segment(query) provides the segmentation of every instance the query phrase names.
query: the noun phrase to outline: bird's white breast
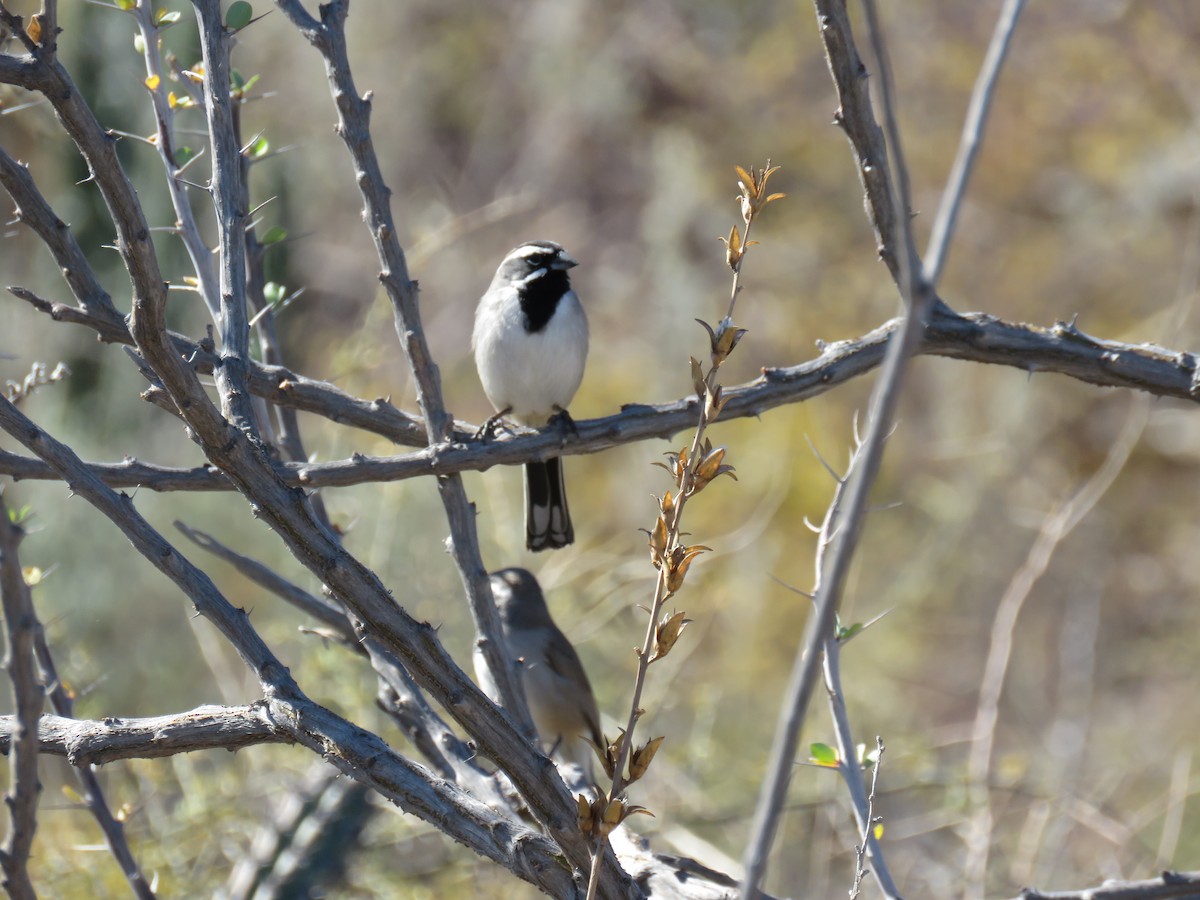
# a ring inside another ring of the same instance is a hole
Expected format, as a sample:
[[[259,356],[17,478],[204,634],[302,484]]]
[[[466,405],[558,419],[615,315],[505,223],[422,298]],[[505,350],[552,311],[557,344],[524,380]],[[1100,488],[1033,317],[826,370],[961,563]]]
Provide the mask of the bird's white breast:
[[[542,425],[559,409],[567,409],[582,379],[588,347],[588,326],[583,308],[574,291],[568,291],[560,300],[553,315],[540,332],[527,333],[517,290],[508,288],[490,292],[477,310],[473,339],[477,367],[487,396],[497,410],[511,408],[511,417],[532,425]]]

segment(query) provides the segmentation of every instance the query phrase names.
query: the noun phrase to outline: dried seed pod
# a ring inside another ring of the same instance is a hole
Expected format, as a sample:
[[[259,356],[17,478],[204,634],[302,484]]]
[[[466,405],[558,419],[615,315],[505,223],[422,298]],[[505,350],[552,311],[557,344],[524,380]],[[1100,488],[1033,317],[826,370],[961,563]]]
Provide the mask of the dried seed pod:
[[[630,758],[628,783],[635,782],[644,776],[650,764],[664,740],[666,736],[659,736],[648,741],[641,747],[634,751]]]

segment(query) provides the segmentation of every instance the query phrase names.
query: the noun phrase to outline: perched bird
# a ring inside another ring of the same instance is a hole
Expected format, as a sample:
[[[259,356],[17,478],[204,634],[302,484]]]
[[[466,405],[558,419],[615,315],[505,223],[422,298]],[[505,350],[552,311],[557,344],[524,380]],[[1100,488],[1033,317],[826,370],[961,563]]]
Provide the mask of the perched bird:
[[[497,413],[485,427],[486,431],[505,415],[528,426],[541,427],[553,419],[574,428],[566,410],[581,382],[588,349],[588,326],[584,309],[570,285],[567,271],[578,263],[558,244],[550,241],[528,241],[509,252],[501,262],[490,285],[478,304],[472,340],[476,364],[485,392]],[[526,547],[533,551],[564,547],[575,540],[567,502],[560,457],[525,464]]]
[[[597,705],[588,678],[573,646],[551,618],[543,593],[535,577],[525,569],[509,568],[491,573],[490,580],[508,653],[519,662],[526,699],[539,737],[549,752],[578,765],[587,773],[595,755],[584,739],[589,739],[598,746],[605,747]],[[481,653],[476,649],[474,660],[477,678],[485,691],[498,702],[499,696],[495,681]]]

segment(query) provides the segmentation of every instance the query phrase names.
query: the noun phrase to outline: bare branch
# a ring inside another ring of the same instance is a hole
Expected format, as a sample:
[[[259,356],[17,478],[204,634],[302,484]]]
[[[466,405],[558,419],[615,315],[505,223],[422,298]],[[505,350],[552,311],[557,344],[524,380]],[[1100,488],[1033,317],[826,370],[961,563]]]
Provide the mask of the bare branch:
[[[247,853],[233,867],[224,896],[229,900],[256,900],[309,894],[345,868],[362,831],[379,806],[368,802],[365,789],[357,783],[340,777],[337,769],[315,761],[302,781],[282,796],[268,820],[260,826]]]
[[[1196,355],[1147,344],[1136,345],[1098,339],[1063,321],[1049,328],[1009,323],[981,313],[960,315],[940,309],[933,311],[918,353],[1010,366],[1031,372],[1056,372],[1093,384],[1131,389],[1157,396],[1200,402],[1200,367]],[[314,489],[487,469],[495,465],[517,465],[552,453],[566,455],[592,454],[635,441],[668,437],[694,424],[696,398],[689,396],[667,404],[631,404],[615,415],[576,422],[577,432],[562,436],[556,431],[517,434],[482,443],[469,439],[477,429],[466,423],[455,428],[455,442],[394,457],[359,458],[321,463],[291,463],[282,467],[287,484]],[[728,388],[720,420],[756,416],[779,406],[806,401],[878,367],[901,320],[894,320],[857,339],[822,345],[820,357],[792,367],[767,369],[754,381]],[[302,409],[409,444],[414,442],[415,419],[383,400],[365,401],[348,396],[331,385],[306,379],[281,367],[261,366],[250,370],[249,389],[275,402]],[[90,464],[92,471],[110,487],[200,491],[232,490],[236,487],[213,465],[187,469],[158,466],[130,459],[118,464]],[[39,461],[0,451],[0,473],[19,479],[54,479],[53,470]]]
[[[357,648],[359,640],[343,611],[293,584],[265,565],[232,550],[207,533],[191,528],[179,521],[174,521],[175,527],[196,545],[232,565],[247,578],[338,633],[348,645]]]
[[[441,445],[449,436],[453,424],[444,407],[438,370],[425,339],[418,306],[417,285],[409,277],[405,256],[398,239],[390,204],[390,192],[383,179],[369,130],[371,97],[359,94],[351,73],[344,28],[348,7],[344,2],[324,5],[319,26],[293,3],[282,2],[278,5],[322,55],[338,117],[338,131],[352,160],[368,227],[381,265],[380,280],[393,307],[396,331],[413,375],[430,445]],[[474,510],[467,497],[460,476],[441,477],[437,483],[450,529],[448,547],[460,573],[476,629],[477,645],[495,679],[506,710],[516,718],[527,738],[535,735],[514,655],[507,653],[487,574],[479,551]],[[574,822],[575,808],[561,783],[553,786],[560,805],[554,817],[569,816],[567,831],[550,829],[577,870],[585,869],[588,858],[587,846]],[[636,890],[625,875],[614,866],[606,873],[615,893],[630,893]],[[533,800],[517,774],[509,771],[526,801]]]
[[[4,666],[12,683],[14,706],[12,750],[10,757],[10,785],[5,801],[10,813],[9,831],[0,851],[0,867],[4,871],[3,886],[13,900],[31,900],[36,897],[28,868],[37,826],[38,803],[42,788],[38,774],[37,722],[44,706],[45,690],[38,678],[34,649],[36,632],[40,626],[35,615],[31,596],[18,558],[18,546],[25,532],[11,518],[0,491],[0,589],[6,640]]]
[[[964,878],[971,891],[982,892],[987,870],[993,820],[988,786],[999,715],[999,705],[1013,648],[1017,620],[1028,597],[1047,568],[1058,546],[1096,505],[1118,477],[1139,441],[1149,418],[1150,405],[1147,397],[1137,396],[1133,401],[1124,426],[1099,468],[1083,481],[1069,499],[1047,515],[1024,561],[1008,585],[994,615],[972,733],[967,775],[972,813],[966,840],[967,853],[964,862]]]
[[[125,823],[113,814],[94,770],[89,764],[73,767],[81,789],[81,800],[101,829],[109,848],[136,897],[140,900],[153,900],[155,895],[132,852],[125,833]],[[60,678],[43,629],[39,625],[35,633],[35,649],[42,681],[46,688],[51,706],[57,715],[69,719],[74,717],[74,700]]]
[[[70,227],[57,216],[38,190],[26,166],[18,162],[0,147],[0,182],[17,206],[19,220],[33,230],[50,252],[85,314],[89,317],[88,322],[103,337],[116,335],[123,327],[123,319],[97,278],[86,256],[76,241]]]
[[[129,12],[134,17],[141,37],[144,62],[148,78],[146,83],[154,110],[157,138],[154,145],[166,173],[165,181],[176,218],[176,228],[191,261],[199,295],[215,321],[218,317],[218,285],[212,253],[201,236],[187,191],[188,185],[180,178],[181,170],[176,160],[176,149],[174,127],[174,110],[168,96],[160,50],[160,31],[154,20],[153,4],[139,1]]]
[[[246,372],[250,358],[248,314],[246,300],[246,255],[245,232],[248,211],[243,207],[242,158],[233,121],[229,56],[232,37],[223,25],[220,0],[193,0],[198,22],[204,69],[205,109],[213,158],[210,189],[216,209],[218,230],[219,290],[221,363],[214,371],[221,402],[222,413],[237,427],[253,438],[260,436],[246,383]]]
[[[269,710],[265,702],[241,707],[204,706],[179,714],[145,718],[124,718],[108,717],[102,720],[82,720],[47,714],[42,716],[36,733],[39,752],[64,757],[74,766],[101,765],[119,760],[159,758],[203,750],[220,749],[232,751],[262,743],[292,743],[290,739],[272,724]],[[13,738],[15,724],[13,716],[0,717],[0,748],[6,751]]]
[[[379,706],[396,720],[413,743],[441,775],[467,788],[478,798],[490,797],[503,805],[494,782],[477,766],[477,755],[451,731],[439,715],[435,712],[399,660],[376,640],[369,637],[360,640],[345,613],[326,601],[312,595],[283,578],[266,566],[227,547],[208,534],[191,528],[177,521],[174,526],[197,545],[229,563],[250,580],[327,625],[340,635],[347,646],[367,656],[380,679]]]
[[[553,842],[506,818],[449,782],[429,779],[427,771],[394,752],[381,739],[310,701],[250,624],[247,612],[235,609],[205,574],[179,553],[141,517],[128,497],[114,493],[96,480],[69,449],[46,434],[4,398],[0,397],[0,427],[56,467],[72,489],[106,515],[130,540],[137,550],[178,586],[193,602],[198,612],[215,625],[261,681],[267,717],[282,737],[298,742],[411,813],[437,825],[441,830],[553,895],[569,896],[574,890],[569,874],[555,862],[560,852]],[[553,818],[555,784],[566,794],[559,778],[545,783],[545,770],[554,771],[552,763],[536,752],[449,658],[426,625],[423,629],[393,606],[390,618],[399,627],[383,634],[390,647],[417,658],[445,703],[479,737],[482,743],[522,779],[531,803],[546,819],[551,835],[562,842],[573,835],[574,819]],[[344,582],[335,567],[326,569],[330,582]],[[336,544],[325,551],[350,559]],[[452,704],[446,678],[455,680]],[[375,597],[372,614],[384,618]],[[406,633],[407,642],[400,642],[395,635]],[[569,794],[561,802],[569,809]],[[530,758],[543,762],[538,769]]]
[[[432,629],[400,611],[376,576],[343,549],[329,531],[316,521],[305,499],[281,481],[268,454],[216,411],[189,364],[180,358],[166,329],[165,292],[142,210],[107,137],[63,70],[56,64],[12,67],[0,56],[0,79],[11,73],[31,89],[43,91],[87,161],[118,230],[118,245],[135,289],[131,330],[142,356],[153,369],[212,462],[229,474],[298,559],[326,583],[337,600],[407,664],[416,677],[476,738],[484,752],[505,767],[537,818],[579,866],[586,864],[587,851],[576,826],[574,804],[553,767],[491,703],[445,652]],[[131,506],[88,475],[76,457],[0,399],[0,422],[21,441],[61,470],[70,484],[88,484],[88,499],[105,511],[155,564],[179,584],[234,645],[263,682],[273,703],[301,696],[291,678],[250,627],[245,612],[235,612],[207,579],[139,518]],[[393,799],[439,820],[437,790],[398,756],[395,783],[381,786]],[[377,780],[379,764],[357,744],[336,762],[357,777]],[[496,837],[461,833],[458,838],[474,846],[482,836],[481,853],[513,866],[513,850]],[[340,731],[350,726],[322,709],[305,707],[318,727]],[[322,738],[300,728],[297,732],[310,748],[322,747]],[[522,877],[553,878],[530,868]],[[396,785],[409,781],[421,783],[398,792]],[[392,752],[379,742],[378,755]],[[463,502],[462,516],[472,514]],[[339,14],[327,6],[326,15]]]
[[[846,705],[840,670],[840,652],[843,640],[832,630],[825,640],[823,652],[823,670],[832,720],[837,741],[840,764],[839,770],[847,789],[863,841],[857,852],[857,869],[855,879],[855,894],[861,881],[864,854],[869,852],[872,863],[872,873],[886,896],[897,896],[897,890],[880,845],[871,828],[873,792],[869,795],[865,785]],[[842,495],[862,455],[864,444],[855,446],[846,475],[840,479],[823,521],[816,557],[816,580],[813,597],[822,597],[825,554],[837,539],[836,527],[843,519],[841,508]]]
[[[1200,894],[1200,872],[1177,872],[1167,871],[1157,878],[1140,881],[1107,881],[1102,885],[1075,891],[1042,892],[1031,888],[1025,889],[1015,900],[1189,900]]]
[[[872,395],[871,415],[859,462],[846,484],[844,503],[831,529],[835,535],[829,560],[816,596],[814,613],[809,617],[802,653],[797,655],[779,720],[744,859],[746,873],[742,883],[742,897],[747,900],[761,884],[782,810],[782,802],[797,750],[800,728],[818,677],[822,646],[831,636],[844,582],[863,526],[869,490],[877,474],[903,384],[908,359],[918,345],[924,324],[937,298],[922,280],[907,214],[889,219],[893,230],[879,232],[887,246],[899,249],[893,254],[894,271],[906,308],[897,341],[890,342],[880,378]],[[868,0],[864,4],[872,40],[878,58],[890,146],[898,175],[898,186],[888,181],[885,169],[883,185],[889,193],[896,190],[900,195],[892,198],[893,208],[909,209],[907,178],[900,148],[891,98],[890,79],[881,36],[874,23],[874,5]],[[845,26],[839,45],[826,44],[836,79],[844,67],[834,65],[833,54],[857,60],[845,10],[839,4],[817,3],[823,33],[830,31],[820,9],[831,4]],[[872,159],[872,171],[863,171],[863,177],[875,177],[877,169],[886,165],[886,153]],[[894,886],[883,881],[878,866],[875,872],[886,895],[897,896]],[[857,80],[861,64],[847,66]],[[839,83],[839,92],[848,87]]]
[[[1016,23],[1026,0],[1005,0],[971,96],[960,142],[947,184],[942,194],[925,257],[924,276],[930,285],[936,286],[942,273],[957,217],[982,139],[984,129],[1000,71],[1009,48]]]

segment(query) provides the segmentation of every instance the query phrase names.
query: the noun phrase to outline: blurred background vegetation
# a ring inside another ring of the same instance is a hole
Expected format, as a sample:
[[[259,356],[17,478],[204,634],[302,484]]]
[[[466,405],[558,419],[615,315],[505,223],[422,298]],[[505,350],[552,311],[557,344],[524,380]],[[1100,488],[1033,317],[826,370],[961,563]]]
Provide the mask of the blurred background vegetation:
[[[722,316],[729,282],[718,240],[735,220],[733,165],[781,163],[771,187],[789,193],[758,225],[737,319],[750,333],[727,369],[727,384],[812,357],[815,343],[859,336],[898,312],[897,295],[875,253],[810,6],[791,2],[355,1],[349,25],[357,85],[374,93],[374,133],[451,410],[470,422],[489,415],[468,348],[474,306],[503,253],[525,238],[557,239],[582,263],[573,275],[594,329],[588,373],[571,410],[577,420],[612,413],[624,403],[669,401],[690,392],[688,358],[705,347],[695,319]],[[1160,400],[1122,477],[1060,549],[1022,612],[1001,710],[993,785],[996,825],[988,887],[994,896],[1200,866],[1195,639],[1200,626],[1199,418],[1188,404]],[[846,598],[843,622],[891,613],[843,654],[849,708],[861,740],[888,743],[878,802],[891,863],[907,896],[952,897],[961,890],[968,742],[994,610],[1046,515],[1098,467],[1131,407],[1130,394],[1006,368],[918,358]],[[1069,318],[1094,336],[1196,350],[1196,317],[1164,334],[1170,311],[1193,303],[1200,67],[1200,7],[1188,0],[1067,0],[1030,6],[1018,29],[941,288],[952,307],[1041,324]],[[636,826],[719,869],[740,857],[787,674],[809,604],[780,584],[811,586],[814,539],[803,518],[820,520],[833,484],[804,439],[840,466],[871,387],[870,377],[815,400],[713,429],[739,471],[689,506],[689,531],[716,552],[699,561],[678,604],[695,621],[671,658],[651,672],[643,728],[668,737],[653,773],[632,798],[657,813]],[[280,316],[290,367],[365,398],[384,396],[413,409],[413,396],[316,53],[274,12],[240,34],[235,64],[262,94],[244,110],[247,136],[262,130],[278,154],[253,170],[263,226],[283,225],[290,239],[267,256],[272,279],[307,292]],[[22,561],[51,571],[35,595],[81,717],[152,715],[257,697],[257,682],[186,602],[96,513],[57,484],[7,485],[6,501],[35,511]],[[607,715],[623,718],[653,579],[643,537],[667,478],[651,465],[672,444],[652,441],[566,462],[578,543],[536,558],[523,550],[519,469],[467,475],[488,567],[526,565],[539,576],[561,625],[576,640]],[[133,849],[167,896],[210,896],[261,822],[313,762],[301,749],[265,748],[105,767],[112,803],[125,806]],[[87,459],[201,463],[177,422],[137,398],[143,384],[122,353],[9,297],[0,307],[0,378],[19,379],[35,360],[68,362],[74,376],[28,401],[25,411]],[[883,9],[923,242],[955,149],[968,97],[1000,4],[921,0]],[[328,492],[323,496],[350,549],[376,569],[410,613],[438,624],[449,649],[466,662],[472,636],[433,483],[426,479]],[[374,816],[335,897],[526,895],[525,887],[402,816]],[[768,888],[791,896],[840,896],[852,879],[854,834],[834,773],[799,767]],[[128,309],[128,281],[110,250],[111,228],[76,153],[44,105],[0,117],[0,143],[22,160],[88,251],[120,308]],[[62,57],[106,126],[138,135],[153,131],[131,19],[109,8],[62,1]],[[297,615],[186,545],[253,620],[313,697],[405,746],[373,703],[374,678],[345,652],[299,633]],[[48,793],[32,871],[48,897],[122,896],[126,890],[91,821],[66,792],[62,761],[45,760]],[[165,533],[181,518],[318,589],[236,495],[139,492],[137,507]],[[68,300],[49,256],[23,227],[9,225],[0,244],[2,281]],[[307,449],[319,460],[396,452],[384,439],[304,416]],[[153,148],[126,139],[121,152],[154,225],[174,222]],[[200,58],[188,4],[172,0],[185,18],[166,38],[185,65]],[[207,315],[190,293],[172,297],[175,326],[200,335]],[[190,273],[180,245],[165,232],[155,240],[174,282]],[[826,710],[816,703],[803,740],[831,740]],[[4,111],[29,99],[5,87]]]

